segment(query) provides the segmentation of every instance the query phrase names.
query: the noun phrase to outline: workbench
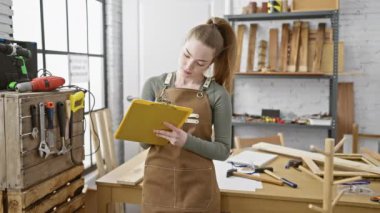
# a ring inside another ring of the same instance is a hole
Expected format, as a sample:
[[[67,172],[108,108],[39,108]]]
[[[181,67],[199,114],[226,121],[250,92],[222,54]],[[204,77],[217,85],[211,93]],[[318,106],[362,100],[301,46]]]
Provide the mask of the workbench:
[[[285,169],[284,166],[290,158],[283,156],[278,156],[275,160],[268,164],[274,168],[275,173],[288,179],[298,184],[298,188],[294,189],[287,186],[279,186],[263,183],[263,189],[258,189],[254,192],[245,192],[239,191],[221,190],[222,212],[241,213],[262,212],[268,213],[272,212],[279,213],[293,213],[297,212],[308,213],[315,213],[307,207],[309,203],[321,205],[322,201],[322,184],[308,175],[294,169]],[[141,204],[142,188],[142,183],[135,186],[130,186],[117,183],[117,180],[126,172],[134,168],[146,158],[146,152],[142,152],[137,155],[114,170],[97,180],[98,200],[98,212],[107,212],[107,205],[111,203],[122,203]],[[336,213],[376,213],[380,212],[380,203],[371,202],[368,195],[359,195],[345,194],[338,203],[334,211]],[[370,183],[369,187],[378,195],[380,194],[380,181]]]

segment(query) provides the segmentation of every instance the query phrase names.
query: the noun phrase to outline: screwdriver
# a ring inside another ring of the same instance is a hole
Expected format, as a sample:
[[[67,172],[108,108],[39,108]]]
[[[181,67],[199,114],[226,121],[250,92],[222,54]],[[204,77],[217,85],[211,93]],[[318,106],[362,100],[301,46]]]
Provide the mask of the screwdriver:
[[[63,102],[57,102],[57,108],[58,120],[60,132],[62,146],[65,146],[65,128],[66,122],[65,117],[66,119],[65,110],[65,106]]]

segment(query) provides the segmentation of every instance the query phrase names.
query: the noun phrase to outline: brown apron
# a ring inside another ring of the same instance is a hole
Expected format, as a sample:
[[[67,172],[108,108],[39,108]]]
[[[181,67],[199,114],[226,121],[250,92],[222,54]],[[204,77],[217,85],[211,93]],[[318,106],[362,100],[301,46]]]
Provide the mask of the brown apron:
[[[164,146],[151,146],[145,165],[145,170],[142,194],[142,213],[168,213],[172,212],[181,213],[197,212],[216,213],[220,213],[220,192],[217,185],[215,171],[212,160],[202,157],[195,153],[182,148],[168,144]],[[173,104],[192,108],[194,113],[199,114],[199,124],[184,124],[183,131],[196,128],[192,135],[211,142],[212,126],[212,112],[208,97],[205,91],[209,86],[211,79],[207,79],[200,90],[187,89],[183,88],[168,88],[173,73],[169,73],[166,78],[164,87],[159,98],[163,98]]]

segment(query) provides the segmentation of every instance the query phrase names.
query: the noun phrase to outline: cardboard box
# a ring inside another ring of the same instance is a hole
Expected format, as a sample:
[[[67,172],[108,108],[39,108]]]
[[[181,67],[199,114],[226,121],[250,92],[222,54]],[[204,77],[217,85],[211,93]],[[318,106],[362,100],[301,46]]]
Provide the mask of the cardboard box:
[[[339,0],[293,0],[293,2],[291,6],[291,11],[294,12],[313,11],[334,10],[338,10],[339,8]]]

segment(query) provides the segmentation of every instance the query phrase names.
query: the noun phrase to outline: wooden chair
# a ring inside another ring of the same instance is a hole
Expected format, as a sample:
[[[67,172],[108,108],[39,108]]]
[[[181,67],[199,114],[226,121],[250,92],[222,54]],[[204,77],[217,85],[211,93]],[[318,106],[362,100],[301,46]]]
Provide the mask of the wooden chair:
[[[359,148],[360,146],[360,141],[358,141],[362,138],[363,140],[364,138],[369,139],[380,139],[380,135],[372,134],[367,134],[359,133],[359,128],[357,124],[355,123],[353,124],[352,139],[352,153],[359,153],[359,151],[367,154],[378,160],[380,160],[380,155],[378,152],[370,150],[366,148]]]
[[[255,144],[261,142],[265,142],[278,145],[284,146],[284,140],[283,135],[282,133],[278,133],[277,135],[267,137],[253,138],[241,138],[237,136],[235,136],[234,140],[235,144],[235,148],[238,149],[249,147],[250,147]]]

